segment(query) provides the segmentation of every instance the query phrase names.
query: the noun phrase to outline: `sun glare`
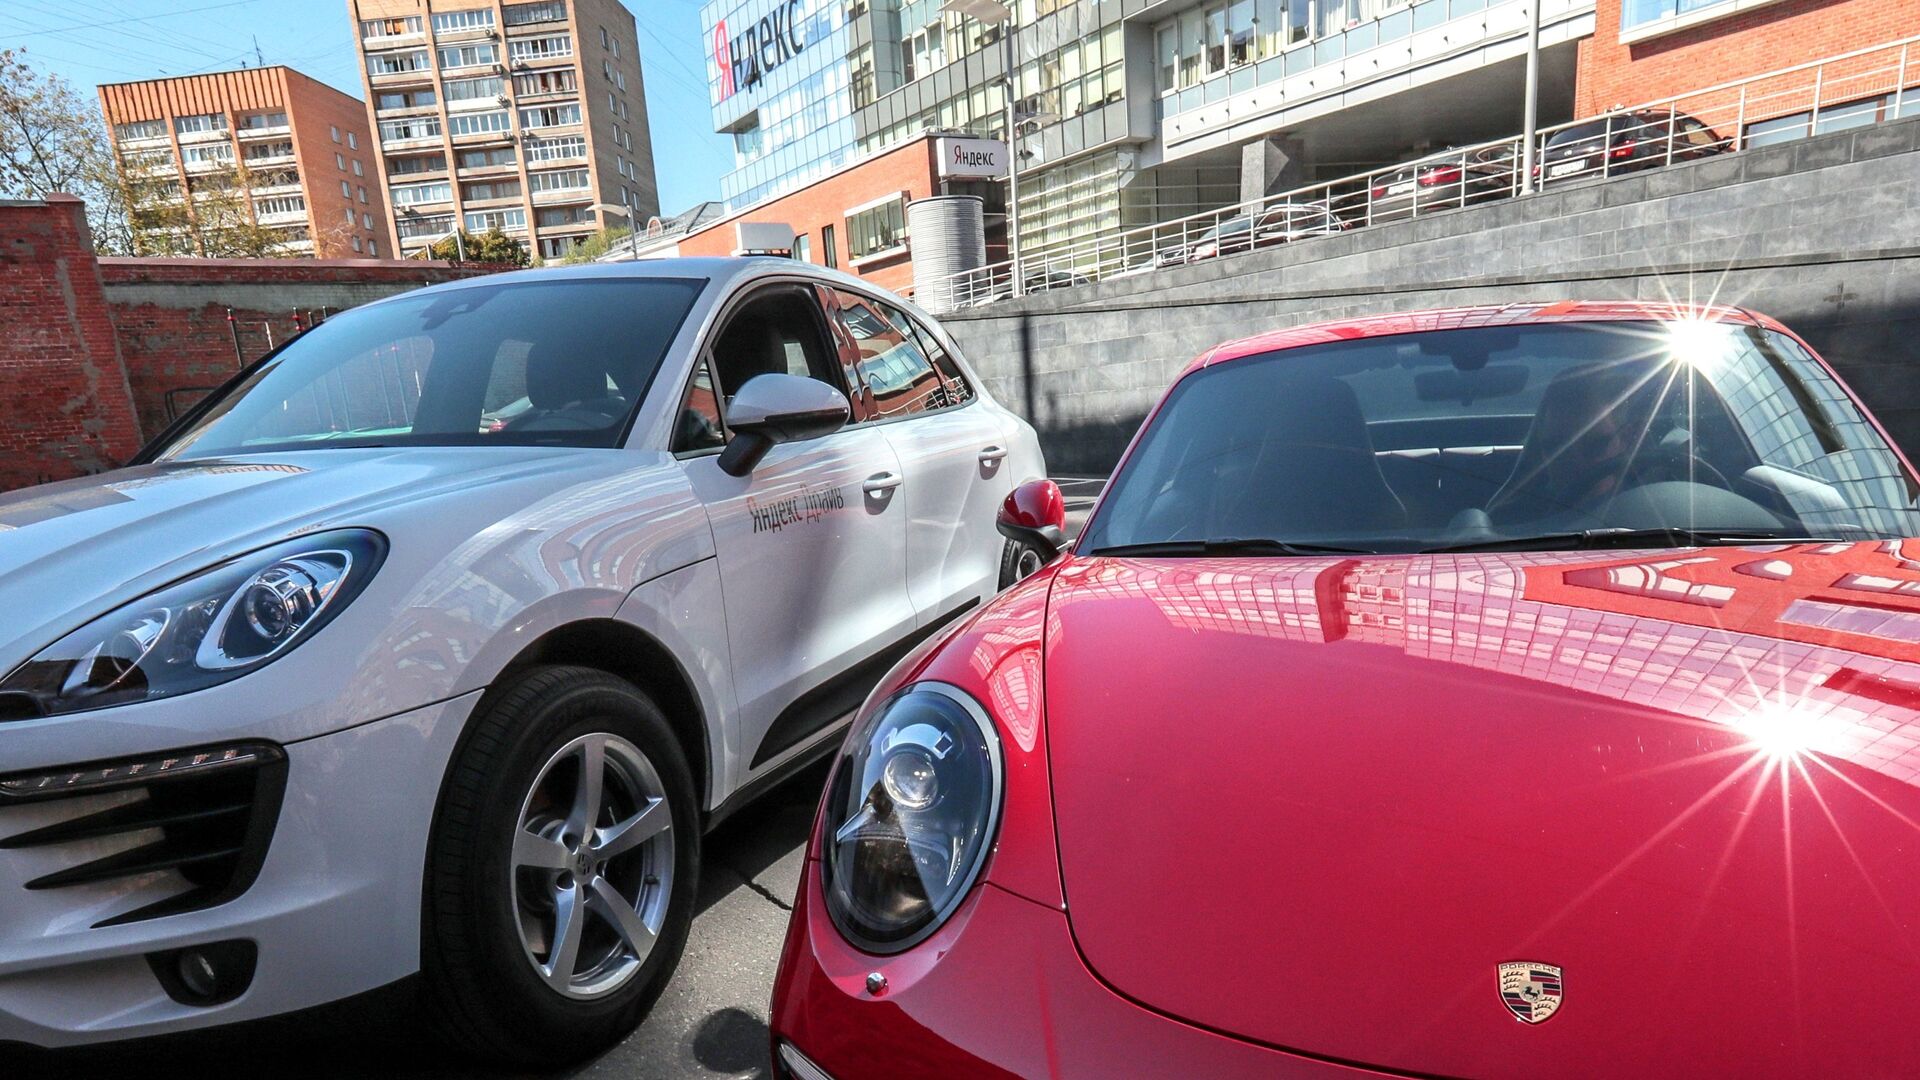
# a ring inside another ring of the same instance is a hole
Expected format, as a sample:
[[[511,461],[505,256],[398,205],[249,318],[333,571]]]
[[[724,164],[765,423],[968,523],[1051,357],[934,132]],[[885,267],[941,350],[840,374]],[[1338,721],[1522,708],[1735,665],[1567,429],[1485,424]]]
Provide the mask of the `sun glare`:
[[[1834,725],[1824,717],[1786,702],[1761,701],[1752,711],[1731,725],[1749,739],[1758,752],[1773,760],[1792,760],[1809,753],[1833,750]]]
[[[1710,371],[1725,358],[1728,348],[1728,328],[1718,321],[1697,318],[1685,318],[1664,324],[1668,354],[1674,360],[1697,370]]]

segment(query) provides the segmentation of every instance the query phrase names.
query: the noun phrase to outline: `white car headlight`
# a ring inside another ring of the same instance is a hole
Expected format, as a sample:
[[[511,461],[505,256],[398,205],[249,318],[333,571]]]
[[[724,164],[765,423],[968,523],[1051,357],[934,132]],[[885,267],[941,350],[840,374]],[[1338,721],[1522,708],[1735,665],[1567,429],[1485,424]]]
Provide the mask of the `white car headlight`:
[[[102,616],[45,649],[0,682],[0,720],[28,719],[179,695],[227,681],[271,662],[308,638],[340,612],[365,585],[387,552],[386,539],[376,532],[355,529],[306,536],[242,556],[172,584]]]
[[[907,687],[889,699],[851,737],[836,766],[826,799],[823,870],[828,911],[839,930],[855,946],[874,953],[897,953],[928,937],[959,906],[976,878],[994,838],[1002,796],[1003,770],[1000,738],[983,708],[970,695],[944,683],[924,682]]]

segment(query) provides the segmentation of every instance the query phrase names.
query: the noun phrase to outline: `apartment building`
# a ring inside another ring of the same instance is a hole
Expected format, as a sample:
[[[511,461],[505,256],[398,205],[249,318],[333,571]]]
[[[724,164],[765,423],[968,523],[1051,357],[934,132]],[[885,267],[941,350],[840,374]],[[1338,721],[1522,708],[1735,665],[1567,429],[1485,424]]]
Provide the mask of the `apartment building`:
[[[364,103],[290,68],[277,66],[99,86],[99,97],[121,173],[134,197],[135,240],[143,254],[234,255],[225,245],[244,232],[250,253],[318,256],[322,258],[384,257],[393,254],[385,202]]]
[[[636,25],[619,0],[537,0],[509,3],[468,0],[348,0],[363,68],[380,182],[387,192],[393,240],[403,254],[412,254],[458,228],[477,233],[496,228],[520,239],[540,258],[560,258],[602,227],[644,223],[659,212]]]

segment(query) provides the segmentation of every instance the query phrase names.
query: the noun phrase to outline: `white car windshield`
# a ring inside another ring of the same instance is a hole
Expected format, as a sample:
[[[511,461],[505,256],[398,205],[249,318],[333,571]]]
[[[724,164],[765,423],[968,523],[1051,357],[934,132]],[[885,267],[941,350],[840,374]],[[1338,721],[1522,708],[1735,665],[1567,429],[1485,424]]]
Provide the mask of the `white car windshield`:
[[[1881,538],[1920,535],[1914,480],[1895,451],[1818,360],[1787,335],[1754,326],[1689,321],[1550,323],[1423,332],[1306,346],[1216,364],[1177,384],[1115,479],[1079,550],[1184,553],[1485,550]]]
[[[162,460],[333,447],[489,445],[615,446],[705,281],[676,279],[575,280],[484,284],[400,298],[337,315],[298,338],[196,410],[156,454]]]

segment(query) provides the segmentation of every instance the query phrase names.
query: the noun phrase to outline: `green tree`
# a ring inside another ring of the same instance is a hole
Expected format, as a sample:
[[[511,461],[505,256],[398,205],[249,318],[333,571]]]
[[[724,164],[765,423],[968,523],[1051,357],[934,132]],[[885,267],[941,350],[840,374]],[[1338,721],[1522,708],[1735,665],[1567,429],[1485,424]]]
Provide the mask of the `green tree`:
[[[588,237],[564,255],[559,261],[570,264],[591,262],[610,251],[624,247],[632,230],[623,226],[604,228]]]
[[[496,227],[476,236],[464,230],[460,231],[460,244],[464,244],[466,261],[476,263],[504,264],[519,267],[530,267],[532,260],[527,247],[518,239],[508,235]],[[436,259],[455,260],[459,255],[459,246],[451,235],[433,244],[429,250],[431,257]]]
[[[106,254],[128,254],[135,250],[129,218],[129,197],[116,168],[103,122],[95,107],[58,76],[43,75],[27,64],[23,51],[0,49],[0,198],[39,199],[61,191],[85,200],[96,249]]]

